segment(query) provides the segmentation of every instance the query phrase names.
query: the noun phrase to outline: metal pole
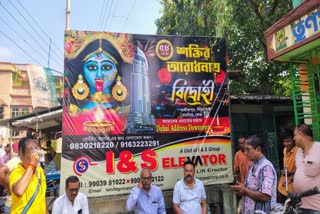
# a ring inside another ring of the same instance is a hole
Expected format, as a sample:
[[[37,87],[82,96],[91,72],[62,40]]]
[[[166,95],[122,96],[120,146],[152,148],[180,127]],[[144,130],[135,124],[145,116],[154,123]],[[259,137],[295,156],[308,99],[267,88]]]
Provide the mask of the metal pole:
[[[51,45],[51,37],[50,39],[49,46],[48,59],[48,68],[50,68],[50,59]]]
[[[286,188],[287,193],[288,191],[288,170],[287,166],[284,167],[285,173],[285,178]]]
[[[70,30],[70,0],[66,0],[66,30]]]

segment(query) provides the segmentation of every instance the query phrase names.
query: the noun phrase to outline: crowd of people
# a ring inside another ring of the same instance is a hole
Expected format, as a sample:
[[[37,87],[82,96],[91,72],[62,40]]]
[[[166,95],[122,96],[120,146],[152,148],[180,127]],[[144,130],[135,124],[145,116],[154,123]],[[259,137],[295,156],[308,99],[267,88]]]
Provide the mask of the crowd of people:
[[[238,138],[239,151],[235,152],[234,163],[234,174],[236,179],[234,183],[230,186],[237,196],[238,206],[238,213],[243,214],[253,213],[258,210],[266,213],[270,213],[273,207],[280,203],[284,203],[289,193],[299,193],[320,185],[320,143],[314,141],[311,128],[305,124],[300,124],[293,130],[287,130],[282,134],[281,139],[284,148],[283,153],[283,169],[281,169],[279,180],[277,178],[277,173],[271,161],[266,158],[263,152],[265,144],[262,139],[256,135],[246,137],[242,136]],[[202,214],[207,213],[205,189],[202,182],[195,177],[195,165],[190,161],[186,161],[183,166],[184,173],[184,177],[176,183],[173,193],[173,209],[177,214],[196,213]],[[164,200],[160,189],[151,184],[152,173],[148,168],[141,171],[141,183],[132,189],[127,201],[127,210],[137,213],[165,213]],[[320,214],[320,194],[302,198],[302,204],[297,209],[297,214]]]
[[[255,135],[247,137],[242,136],[238,138],[239,151],[235,152],[234,163],[234,173],[236,180],[230,187],[238,197],[238,213],[245,214],[258,210],[269,213],[277,203],[284,203],[289,193],[298,193],[303,192],[316,186],[320,188],[320,144],[313,139],[312,130],[307,124],[300,124],[293,130],[286,130],[281,137],[283,145],[283,167],[280,171],[280,176],[277,180],[277,173],[271,161],[266,158],[263,152],[265,146],[262,138]],[[35,139],[26,137],[20,140],[18,146],[18,157],[14,155],[11,158],[11,146],[6,145],[0,159],[0,185],[2,194],[6,193],[4,209],[0,213],[49,213],[46,203],[46,174],[55,169],[52,154],[48,152],[45,156],[45,165],[44,169],[39,164],[41,148]],[[205,188],[202,182],[195,177],[195,164],[188,160],[183,165],[184,177],[176,182],[173,192],[172,202],[174,212],[180,214],[203,214],[207,213],[206,197]],[[165,202],[161,189],[152,184],[152,170],[145,168],[140,171],[140,182],[132,188],[126,202],[126,209],[138,214],[149,213],[166,213]],[[80,192],[80,183],[77,176],[69,176],[65,182],[65,193],[56,199],[53,205],[52,213],[76,213],[89,214],[88,201],[86,195]],[[305,197],[301,198],[301,205],[297,209],[297,214],[320,214],[320,194]]]
[[[39,163],[41,152],[41,148],[35,139],[27,137],[20,139],[18,146],[18,156],[14,156],[14,164],[9,164],[10,168],[6,165],[10,160],[7,154],[10,154],[10,146],[5,146],[5,154],[0,158],[3,165],[0,166],[0,184],[8,194],[5,198],[10,201],[0,213],[24,214],[29,213],[49,213],[46,201],[46,174],[56,169],[53,160],[52,154],[48,152],[45,156],[45,163],[43,168]],[[176,213],[182,213],[205,214],[207,210],[206,205],[206,196],[203,183],[195,177],[195,164],[191,161],[186,161],[183,166],[184,173],[184,177],[176,183],[173,196],[173,207]],[[160,188],[152,184],[152,170],[145,168],[141,170],[140,179],[140,183],[132,189],[128,197],[126,206],[128,211],[133,211],[136,213],[166,213],[164,198]],[[71,176],[66,179],[65,186],[65,193],[55,200],[52,209],[52,214],[59,214],[64,213],[73,214],[89,214],[88,201],[86,195],[80,192],[80,183],[78,177]]]
[[[276,172],[273,164],[263,155],[263,144],[262,139],[254,135],[247,138],[241,137],[238,140],[240,150],[235,154],[234,165],[234,174],[239,176],[241,179],[231,186],[238,198],[238,213],[242,214],[253,213],[253,211],[260,210],[266,213],[270,213],[272,209],[277,203],[284,203],[289,193],[300,193],[315,187],[320,187],[320,144],[313,139],[312,129],[307,124],[300,124],[293,130],[286,130],[282,136],[282,140],[284,148],[283,153],[283,168],[280,172],[280,177],[278,182]],[[320,214],[320,194],[313,195],[301,198],[301,205],[296,208],[298,214]]]

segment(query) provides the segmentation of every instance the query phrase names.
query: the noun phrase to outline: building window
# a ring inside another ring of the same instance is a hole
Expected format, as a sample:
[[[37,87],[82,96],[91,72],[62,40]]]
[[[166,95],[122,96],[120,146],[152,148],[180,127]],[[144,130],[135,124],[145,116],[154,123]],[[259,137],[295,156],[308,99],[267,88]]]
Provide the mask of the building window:
[[[16,117],[20,115],[20,109],[17,107],[13,107],[12,110],[11,116],[14,117]]]
[[[20,132],[17,130],[10,130],[11,135],[12,137],[16,137],[19,136]]]
[[[23,107],[21,110],[21,115],[25,115],[29,113],[29,108],[27,107]]]

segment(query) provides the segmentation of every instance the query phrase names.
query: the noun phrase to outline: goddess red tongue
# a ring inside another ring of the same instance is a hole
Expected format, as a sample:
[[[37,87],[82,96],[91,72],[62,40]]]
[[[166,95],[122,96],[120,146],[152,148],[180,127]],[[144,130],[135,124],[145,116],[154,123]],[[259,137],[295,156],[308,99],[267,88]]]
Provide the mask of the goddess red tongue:
[[[103,88],[104,81],[102,80],[104,79],[95,79],[96,91],[98,92],[102,92]]]

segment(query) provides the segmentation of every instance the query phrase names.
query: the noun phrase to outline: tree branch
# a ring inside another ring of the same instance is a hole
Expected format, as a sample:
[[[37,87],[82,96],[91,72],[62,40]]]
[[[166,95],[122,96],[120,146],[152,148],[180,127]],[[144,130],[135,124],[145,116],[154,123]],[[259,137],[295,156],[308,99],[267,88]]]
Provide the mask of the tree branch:
[[[253,9],[258,18],[261,22],[263,25],[264,21],[264,20],[260,12],[259,11],[259,7],[255,2],[254,0],[249,0],[251,3],[253,7]]]
[[[274,0],[272,8],[270,12],[272,15],[274,14],[277,7],[279,3],[279,1],[278,0]]]

